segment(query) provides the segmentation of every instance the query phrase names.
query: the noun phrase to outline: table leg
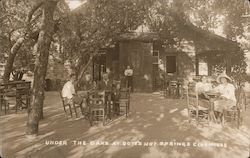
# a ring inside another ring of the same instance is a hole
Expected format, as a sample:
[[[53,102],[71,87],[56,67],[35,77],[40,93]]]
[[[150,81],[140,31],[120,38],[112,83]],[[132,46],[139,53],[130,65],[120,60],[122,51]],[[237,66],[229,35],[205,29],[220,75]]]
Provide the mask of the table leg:
[[[209,120],[215,122],[216,122],[216,120],[214,112],[214,106],[213,102],[214,104],[214,99],[212,98],[209,99],[210,103],[209,116]]]

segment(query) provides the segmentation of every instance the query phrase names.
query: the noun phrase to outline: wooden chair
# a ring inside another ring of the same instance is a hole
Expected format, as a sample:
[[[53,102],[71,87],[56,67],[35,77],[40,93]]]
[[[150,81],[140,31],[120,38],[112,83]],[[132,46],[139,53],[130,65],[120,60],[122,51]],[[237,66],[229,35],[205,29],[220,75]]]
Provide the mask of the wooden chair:
[[[19,102],[18,105],[21,106],[22,110],[23,108],[27,109],[30,105],[31,89],[31,82],[22,82],[24,83],[20,83],[16,85],[16,91],[17,101]]]
[[[3,99],[3,103],[6,102],[7,102],[5,98],[11,99],[11,101],[13,97],[14,98],[16,99],[15,108],[15,112],[16,114],[20,104],[18,103],[20,103],[18,97],[17,98],[16,83],[13,81],[8,81],[10,82],[1,85],[3,96],[2,101]]]
[[[69,109],[71,118],[73,117],[72,112],[72,108],[70,103],[68,102],[66,102],[65,98],[63,98],[62,94],[60,91],[60,95],[62,102],[64,111],[66,115],[67,119],[68,119],[67,107]]]
[[[187,97],[187,101],[188,117],[190,123],[193,120],[195,120],[197,123],[198,124],[202,122],[209,123],[209,108],[206,108],[199,105],[199,101],[198,94],[195,89],[195,83],[189,83],[187,87],[186,93]]]
[[[84,99],[83,97],[83,100],[81,104],[81,110],[82,114],[87,121],[89,121],[91,127],[92,125],[91,111],[89,110],[91,110],[89,105],[88,104],[88,99],[87,95]],[[84,108],[83,106],[84,103]]]
[[[83,102],[83,98],[80,98],[80,101],[76,101],[79,103],[76,103],[74,99],[73,97],[73,103],[72,103],[76,117],[77,119],[78,117],[78,110],[76,109],[80,109],[81,114],[84,115],[84,112],[82,104]]]
[[[1,86],[0,93],[0,108],[1,112],[4,106],[4,113],[7,114],[7,109],[9,112],[9,104],[5,98],[4,89],[5,88]]]
[[[87,100],[89,108],[90,108],[90,118],[91,122],[98,121],[102,120],[104,126],[106,122],[106,116],[107,116],[106,112],[105,97],[105,92],[95,91],[91,91],[89,92],[88,93],[88,100]]]
[[[178,84],[178,98],[183,99],[184,99],[185,95],[184,97],[185,91],[185,90],[183,86],[184,86],[184,82],[179,80],[177,84]]]
[[[168,89],[168,93],[170,97],[171,96],[175,98],[176,96],[177,98],[178,92],[178,82],[173,80],[171,81],[169,81]]]
[[[121,108],[125,108],[125,115],[127,116],[130,110],[130,88],[121,88],[118,93],[118,97],[116,101],[115,100],[115,104],[118,104],[119,106],[119,110],[121,113]]]
[[[223,111],[222,122],[222,126],[225,126],[226,123],[231,122],[236,122],[236,125],[238,129],[239,129],[239,128],[242,124],[243,120],[242,113],[243,107],[245,107],[246,106],[244,91],[242,87],[240,87],[235,90],[236,98],[236,106],[232,107],[234,108],[228,109]]]

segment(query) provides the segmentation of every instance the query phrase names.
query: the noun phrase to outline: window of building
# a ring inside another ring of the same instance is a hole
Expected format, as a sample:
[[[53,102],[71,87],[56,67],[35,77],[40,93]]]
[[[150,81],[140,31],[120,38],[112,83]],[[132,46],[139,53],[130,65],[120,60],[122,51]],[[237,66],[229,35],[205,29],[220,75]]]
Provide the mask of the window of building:
[[[159,51],[155,50],[153,52],[153,64],[158,64],[159,60]]]
[[[196,69],[197,67],[196,74],[199,75],[204,75],[208,76],[209,75],[209,71],[208,62],[206,56],[197,56],[196,61]]]
[[[198,75],[208,75],[208,63],[203,60],[199,60],[198,67]]]

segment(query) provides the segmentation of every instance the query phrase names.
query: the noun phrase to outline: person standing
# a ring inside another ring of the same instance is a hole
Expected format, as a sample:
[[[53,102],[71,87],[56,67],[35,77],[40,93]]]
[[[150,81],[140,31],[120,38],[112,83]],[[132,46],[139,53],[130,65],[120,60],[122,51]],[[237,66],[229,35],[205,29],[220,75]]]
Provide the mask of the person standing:
[[[110,68],[107,68],[106,71],[107,76],[108,74],[108,79],[113,82],[113,77],[114,79],[113,73]]]
[[[131,92],[133,92],[133,68],[132,70],[128,64],[126,71],[125,69],[124,73],[126,81],[126,87],[131,89]]]

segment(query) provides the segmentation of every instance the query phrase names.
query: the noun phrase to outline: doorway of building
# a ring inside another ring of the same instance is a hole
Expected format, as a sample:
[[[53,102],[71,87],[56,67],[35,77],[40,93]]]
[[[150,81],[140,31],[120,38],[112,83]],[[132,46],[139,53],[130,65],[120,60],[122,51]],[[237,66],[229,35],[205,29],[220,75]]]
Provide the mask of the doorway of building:
[[[104,52],[99,53],[97,56],[94,57],[93,62],[93,80],[96,81],[100,81],[102,77],[102,75],[105,71],[106,73],[106,53]]]
[[[166,56],[166,70],[167,74],[177,75],[177,64],[176,55],[168,55],[170,56]]]

